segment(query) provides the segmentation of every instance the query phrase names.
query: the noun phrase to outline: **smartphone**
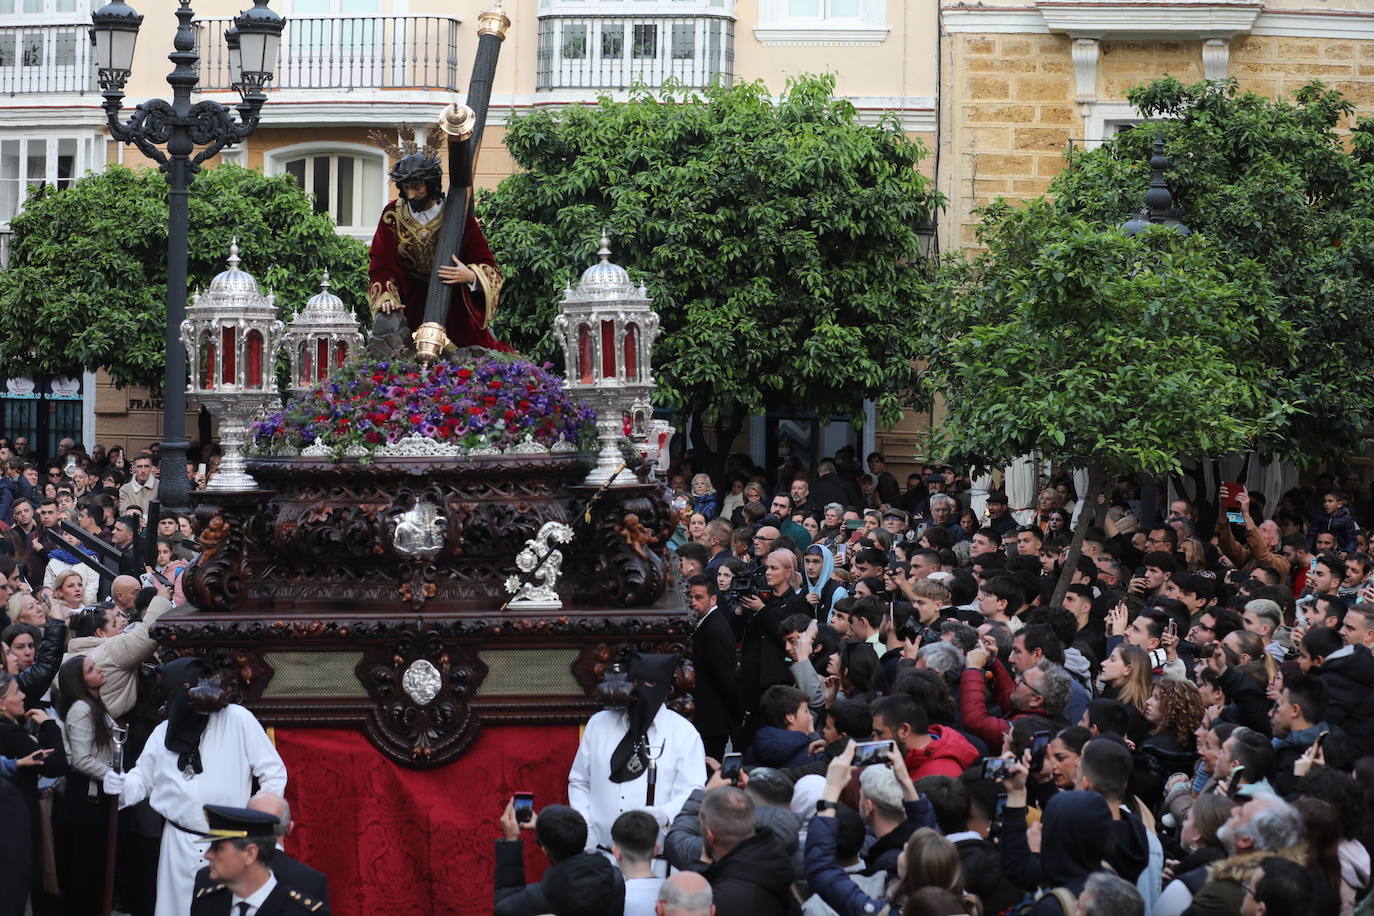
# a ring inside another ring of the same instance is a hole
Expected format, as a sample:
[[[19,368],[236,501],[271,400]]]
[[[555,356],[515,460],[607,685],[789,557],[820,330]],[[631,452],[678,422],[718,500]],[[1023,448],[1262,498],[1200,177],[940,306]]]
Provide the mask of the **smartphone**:
[[[1168,631],[1170,636],[1177,637],[1178,633],[1177,621],[1171,619],[1168,625]]]
[[[1240,483],[1221,483],[1222,494],[1220,500],[1220,507],[1226,514],[1227,519],[1230,524],[1244,526],[1245,520],[1237,496],[1245,491],[1245,485]]]
[[[534,812],[534,797],[532,793],[522,792],[515,792],[513,799],[514,812],[517,823],[528,823],[532,820]]]
[[[862,519],[853,519],[851,520],[845,520],[843,526],[846,530],[853,531],[859,530],[864,527],[864,523]]]
[[[1246,768],[1242,765],[1235,765],[1230,775],[1226,794],[1228,798],[1235,799],[1241,786],[1240,780]]]
[[[1329,732],[1322,732],[1317,735],[1313,743],[1315,748],[1314,755],[1318,752],[1320,752],[1325,738]]]
[[[721,766],[720,772],[721,778],[727,780],[730,784],[734,785],[738,784],[742,763],[742,754],[738,753],[729,753],[724,756]]]
[[[913,613],[905,618],[903,622],[897,630],[897,635],[904,641],[913,641],[922,635],[923,629],[917,614]]]
[[[1012,763],[1009,759],[998,757],[984,757],[982,763],[982,778],[998,782],[1005,780],[1010,774]]]
[[[1030,773],[1035,774],[1041,772],[1048,746],[1052,739],[1052,734],[1047,731],[1038,731],[1033,734],[1030,749],[1031,754],[1030,767]]]
[[[197,471],[196,473],[198,477],[202,478],[206,475],[207,465],[204,463],[202,463],[197,466]]]
[[[889,756],[895,752],[895,743],[891,740],[881,740],[877,741],[861,742],[857,744],[852,764],[858,767],[889,763]]]
[[[847,542],[841,542],[836,546],[835,555],[836,561],[839,563],[845,563],[847,556]]]

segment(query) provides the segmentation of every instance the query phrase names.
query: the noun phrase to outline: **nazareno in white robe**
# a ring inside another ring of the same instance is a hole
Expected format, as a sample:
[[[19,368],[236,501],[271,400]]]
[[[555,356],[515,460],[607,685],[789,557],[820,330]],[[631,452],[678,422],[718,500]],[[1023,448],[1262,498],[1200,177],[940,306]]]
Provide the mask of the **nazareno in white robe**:
[[[129,771],[119,800],[122,809],[148,798],[153,809],[169,821],[162,833],[157,888],[156,916],[187,916],[190,911],[195,874],[203,866],[207,843],[174,826],[172,822],[193,829],[208,829],[202,806],[209,804],[246,807],[252,793],[252,780],[256,778],[262,791],[284,796],[287,779],[286,768],[263,728],[247,708],[233,704],[211,715],[199,744],[203,772],[188,779],[177,765],[177,754],[165,748],[166,722],[160,723],[152,733],[134,768]]]
[[[588,849],[600,845],[609,850],[612,842],[610,833],[613,822],[624,811],[642,809],[655,814],[662,824],[671,822],[693,790],[704,787],[707,778],[704,747],[700,735],[688,720],[665,706],[659,709],[646,734],[651,748],[663,744],[663,752],[656,762],[658,772],[653,807],[647,805],[647,771],[634,780],[618,783],[610,781],[610,758],[628,730],[628,715],[624,709],[604,710],[593,715],[586,727],[569,775],[569,802],[587,821],[589,828]]]

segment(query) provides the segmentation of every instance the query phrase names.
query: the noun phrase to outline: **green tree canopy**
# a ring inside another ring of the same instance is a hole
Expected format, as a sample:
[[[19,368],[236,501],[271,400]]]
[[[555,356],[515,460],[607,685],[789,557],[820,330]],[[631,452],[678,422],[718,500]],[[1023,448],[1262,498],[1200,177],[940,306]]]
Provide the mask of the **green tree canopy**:
[[[1289,99],[1271,99],[1238,90],[1234,81],[1186,86],[1169,77],[1131,91],[1129,98],[1151,121],[1116,137],[1098,149],[1076,155],[1051,187],[1053,219],[1082,221],[1095,228],[1115,227],[1140,205],[1149,175],[1149,148],[1156,136],[1163,137],[1172,166],[1167,177],[1184,222],[1233,261],[1253,260],[1275,296],[1282,316],[1302,334],[1302,357],[1291,367],[1279,364],[1256,384],[1264,402],[1291,401],[1294,409],[1257,431],[1254,444],[1260,450],[1304,463],[1363,451],[1367,431],[1374,422],[1374,374],[1368,370],[1374,349],[1374,323],[1366,320],[1374,303],[1374,123],[1361,121],[1351,136],[1340,133],[1355,107],[1339,93],[1312,82]]]
[[[943,394],[949,411],[936,450],[980,466],[1000,466],[1034,450],[1060,464],[1087,469],[1086,505],[1095,509],[1097,494],[1112,475],[1141,471],[1158,476],[1179,469],[1179,455],[1222,456],[1246,448],[1293,411],[1287,387],[1272,376],[1291,378],[1298,363],[1299,332],[1282,316],[1280,301],[1263,269],[1252,260],[1236,260],[1224,248],[1197,234],[1187,238],[1157,227],[1133,238],[1066,215],[1057,203],[1040,199],[1021,209],[999,202],[985,210],[980,235],[988,250],[972,259],[951,262],[946,268],[946,300],[935,313],[922,355],[929,363],[924,379],[932,392]],[[1086,524],[1078,525],[1059,595],[1074,568]]]
[[[820,414],[860,417],[864,398],[874,399],[885,422],[895,421],[918,387],[911,366],[928,292],[917,229],[941,202],[930,182],[915,169],[926,151],[891,120],[864,126],[851,103],[833,99],[833,76],[795,80],[780,99],[772,100],[762,83],[708,89],[698,96],[635,92],[630,101],[531,114],[512,123],[505,142],[521,170],[481,200],[478,210],[507,277],[496,331],[525,352],[553,359],[552,321],[562,288],[593,261],[603,226],[611,237],[615,260],[648,286],[665,331],[654,352],[660,400],[718,428],[718,441],[728,446],[749,414],[798,405]],[[723,459],[699,434],[694,443],[705,455]]]
[[[68,375],[107,368],[116,384],[160,387],[165,363],[166,267],[168,186],[157,169],[132,170],[114,166],[83,178],[64,190],[44,190],[31,197],[14,221],[10,264],[0,275],[0,363],[23,366],[38,375]],[[313,199],[288,176],[270,177],[234,165],[199,172],[190,193],[189,284],[203,288],[223,269],[232,237],[237,236],[244,264],[288,318],[317,292],[322,269],[330,269],[333,290],[362,316],[366,316],[367,251],[359,241],[338,235],[329,216],[314,212]]]

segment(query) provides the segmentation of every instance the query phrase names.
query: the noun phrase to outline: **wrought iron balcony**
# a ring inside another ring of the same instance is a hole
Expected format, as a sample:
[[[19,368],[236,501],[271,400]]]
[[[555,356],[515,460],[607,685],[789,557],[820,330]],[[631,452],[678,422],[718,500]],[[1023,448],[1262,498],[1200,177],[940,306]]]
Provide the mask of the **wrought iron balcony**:
[[[87,25],[71,23],[58,25],[51,24],[13,25],[0,26],[0,95],[95,92],[96,86],[91,59]]]
[[[289,17],[284,31],[276,76],[270,87],[280,89],[421,89],[451,91],[459,90],[458,49],[459,19],[450,16],[409,16]],[[197,49],[201,55],[201,90],[226,90],[232,88],[223,34],[232,21],[227,17],[196,20]]]
[[[672,15],[541,15],[539,22],[538,89],[626,89],[636,82],[658,87],[671,78],[688,87],[699,88],[718,82],[729,85],[733,77],[733,48],[734,18],[724,14],[704,13],[690,16]]]

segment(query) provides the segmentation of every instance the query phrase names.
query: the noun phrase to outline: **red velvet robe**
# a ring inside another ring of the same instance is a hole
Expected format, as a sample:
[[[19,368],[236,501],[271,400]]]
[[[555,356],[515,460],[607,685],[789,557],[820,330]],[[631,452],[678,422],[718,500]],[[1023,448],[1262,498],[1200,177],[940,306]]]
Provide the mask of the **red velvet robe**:
[[[413,218],[404,202],[398,199],[384,207],[370,250],[370,282],[368,296],[373,313],[379,313],[384,303],[399,302],[403,305],[407,323],[413,333],[423,321],[426,293],[442,216],[424,224]],[[505,351],[511,350],[491,334],[488,324],[496,309],[502,278],[486,240],[470,208],[458,258],[477,273],[476,291],[470,290],[467,284],[452,284],[446,332],[453,345],[460,347],[473,345]]]

